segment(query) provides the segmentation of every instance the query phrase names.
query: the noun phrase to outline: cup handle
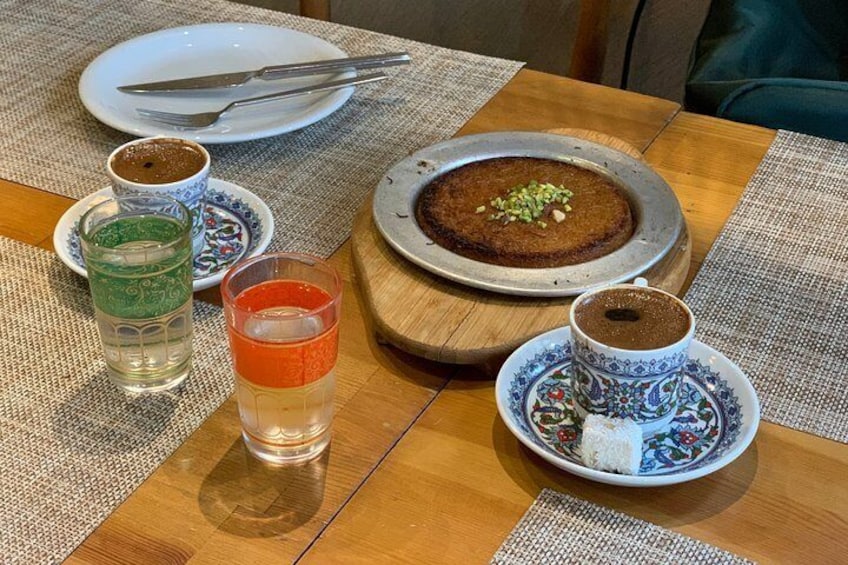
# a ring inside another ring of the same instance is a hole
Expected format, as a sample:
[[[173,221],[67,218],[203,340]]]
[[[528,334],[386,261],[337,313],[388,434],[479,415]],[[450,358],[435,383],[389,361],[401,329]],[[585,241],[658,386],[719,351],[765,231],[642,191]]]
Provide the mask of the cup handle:
[[[646,278],[642,277],[638,277],[636,278],[635,278],[632,284],[639,287],[647,287],[649,286],[648,281]]]

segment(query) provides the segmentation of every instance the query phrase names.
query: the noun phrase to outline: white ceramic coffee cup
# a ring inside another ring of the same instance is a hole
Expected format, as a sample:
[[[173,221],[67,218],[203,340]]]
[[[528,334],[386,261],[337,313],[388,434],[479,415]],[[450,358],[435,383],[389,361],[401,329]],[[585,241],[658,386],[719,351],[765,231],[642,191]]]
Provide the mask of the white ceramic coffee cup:
[[[192,215],[192,246],[194,255],[197,256],[203,248],[205,235],[205,198],[211,164],[210,156],[207,150],[199,144],[193,141],[176,137],[157,136],[134,140],[122,145],[114,150],[107,159],[106,170],[111,182],[113,191],[117,196],[148,194],[167,195],[183,203],[190,211]],[[203,157],[205,162],[200,170],[188,177],[174,182],[158,184],[150,184],[135,182],[124,178],[115,172],[112,165],[114,157],[126,148],[131,146],[148,143],[154,143],[158,141],[175,141],[190,146],[199,152]]]
[[[575,412],[582,418],[591,413],[634,420],[640,427],[644,435],[649,435],[667,427],[676,414],[683,375],[683,368],[688,358],[688,350],[694,334],[695,320],[691,311],[682,300],[667,292],[636,283],[609,286],[585,293],[573,301],[570,311],[571,341],[573,358],[571,379]],[[575,321],[575,314],[582,302],[598,293],[613,289],[628,289],[662,294],[683,308],[689,317],[688,329],[682,337],[670,345],[654,349],[624,349],[607,345],[588,336]]]

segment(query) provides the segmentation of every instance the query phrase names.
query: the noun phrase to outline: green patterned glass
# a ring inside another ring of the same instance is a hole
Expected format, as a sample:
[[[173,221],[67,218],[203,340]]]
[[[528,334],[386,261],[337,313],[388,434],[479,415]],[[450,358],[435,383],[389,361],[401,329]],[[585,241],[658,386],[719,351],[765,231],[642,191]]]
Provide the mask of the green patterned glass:
[[[191,214],[185,206],[169,197],[154,195],[137,195],[112,198],[97,205],[84,214],[79,225],[82,246],[97,322],[110,376],[119,385],[134,392],[166,389],[181,382],[188,374],[191,355],[192,246],[191,241]]]

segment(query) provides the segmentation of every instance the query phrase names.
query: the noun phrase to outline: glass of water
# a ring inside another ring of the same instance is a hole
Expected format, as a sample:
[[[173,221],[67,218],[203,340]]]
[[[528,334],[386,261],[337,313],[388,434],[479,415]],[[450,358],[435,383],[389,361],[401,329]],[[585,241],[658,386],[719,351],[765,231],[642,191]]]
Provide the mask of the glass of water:
[[[311,256],[292,253],[277,253],[259,256],[236,265],[225,276],[221,287],[236,383],[238,404],[244,440],[249,451],[260,459],[275,464],[299,463],[319,456],[329,444],[335,385],[334,370],[337,358],[342,282],[338,272],[326,262]]]
[[[130,392],[164,391],[181,383],[190,371],[192,351],[192,269],[191,214],[183,204],[167,196],[136,195],[110,198],[87,211],[80,220],[79,231],[96,318],[109,376],[114,383]]]

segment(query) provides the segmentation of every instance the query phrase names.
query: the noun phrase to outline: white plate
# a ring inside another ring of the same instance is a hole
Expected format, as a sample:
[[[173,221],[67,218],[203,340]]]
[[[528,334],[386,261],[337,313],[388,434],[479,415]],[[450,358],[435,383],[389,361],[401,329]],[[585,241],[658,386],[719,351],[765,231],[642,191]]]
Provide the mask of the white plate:
[[[269,245],[274,229],[274,221],[270,209],[259,197],[239,186],[219,179],[210,178],[206,198],[207,222],[204,247],[194,261],[194,273],[193,290],[197,291],[219,284],[227,269],[241,259],[261,254]],[[94,193],[79,201],[66,211],[57,224],[53,236],[54,247],[61,260],[70,268],[82,276],[88,277],[80,248],[78,226],[81,216],[89,209],[112,196],[112,189],[108,187]]]
[[[684,367],[683,395],[677,414],[668,429],[643,438],[643,457],[639,475],[623,475],[591,469],[585,466],[579,456],[580,428],[571,409],[571,389],[569,379],[571,361],[570,328],[562,327],[545,333],[524,344],[509,357],[499,372],[496,383],[496,399],[499,412],[509,430],[527,447],[548,462],[566,471],[591,480],[614,485],[641,487],[668,485],[697,479],[724,467],[738,457],[752,441],[759,424],[759,402],[751,384],[739,368],[716,350],[696,340],[690,345],[690,360]]]
[[[83,72],[79,84],[79,95],[86,108],[100,121],[118,130],[141,137],[157,135],[177,135],[203,143],[228,143],[263,138],[299,129],[318,121],[340,108],[352,96],[353,88],[349,88],[235,109],[212,126],[199,130],[188,130],[157,123],[137,116],[136,109],[141,107],[166,111],[192,113],[220,109],[231,101],[356,75],[353,71],[330,76],[304,77],[272,81],[255,80],[236,88],[208,90],[202,92],[130,94],[117,91],[117,86],[211,74],[258,69],[264,66],[315,60],[348,57],[345,52],[322,39],[289,29],[263,25],[239,23],[216,23],[166,29],[132,39],[111,48],[94,59]]]

